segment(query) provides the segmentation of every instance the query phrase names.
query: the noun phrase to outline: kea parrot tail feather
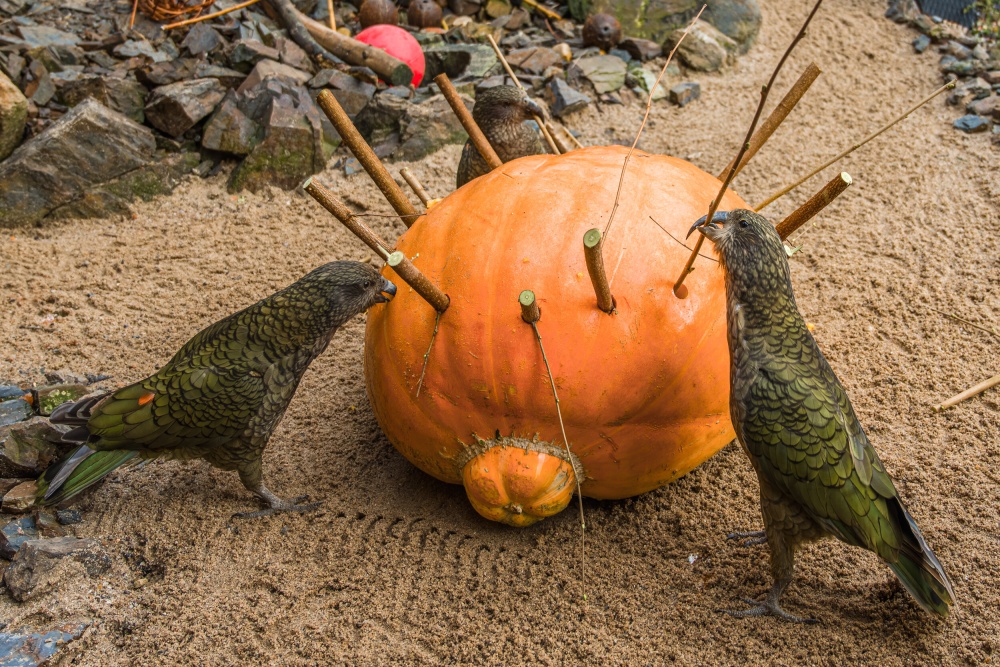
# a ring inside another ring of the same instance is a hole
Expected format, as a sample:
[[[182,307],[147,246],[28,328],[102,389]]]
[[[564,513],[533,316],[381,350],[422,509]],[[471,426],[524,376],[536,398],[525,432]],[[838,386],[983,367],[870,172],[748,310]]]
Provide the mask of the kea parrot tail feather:
[[[901,514],[902,540],[898,561],[888,564],[907,590],[924,610],[946,619],[954,602],[955,598],[952,586],[939,561],[924,539],[915,522],[906,510],[899,504],[898,509]]]
[[[114,470],[138,456],[138,451],[128,450],[95,451],[83,444],[63,460],[49,467],[38,480],[38,488],[35,503],[41,506],[55,505],[73,497],[101,480]]]

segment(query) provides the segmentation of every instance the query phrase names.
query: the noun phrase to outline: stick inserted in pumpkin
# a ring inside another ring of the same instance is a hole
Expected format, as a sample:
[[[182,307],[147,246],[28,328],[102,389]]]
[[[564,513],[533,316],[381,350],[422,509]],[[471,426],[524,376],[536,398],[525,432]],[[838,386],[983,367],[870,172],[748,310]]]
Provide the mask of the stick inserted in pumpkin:
[[[598,308],[609,315],[615,311],[615,303],[606,274],[602,252],[602,236],[599,228],[592,228],[586,232],[583,238],[584,252],[588,271],[597,299]]]
[[[317,96],[317,103],[325,113],[345,143],[381,191],[407,227],[411,227],[419,215],[412,204],[350,120],[347,114],[330,90],[324,90]]]
[[[412,173],[408,168],[401,168],[400,174],[424,205],[426,207],[430,199],[430,197],[420,182]]]
[[[745,138],[733,162],[716,198],[710,204],[707,219],[712,219],[737,171],[737,166],[742,164],[744,156],[750,148],[752,138],[767,99],[769,93],[780,70],[794,48],[805,35],[808,26],[824,0],[817,0],[808,16],[777,64],[768,81],[761,89],[760,99],[756,111]],[[687,276],[693,269],[693,265],[704,240],[704,235],[699,235],[694,247],[673,288],[674,294],[679,298],[684,298],[687,291],[683,284]]]
[[[400,251],[395,251],[386,258],[386,264],[392,268],[396,273],[422,297],[440,313],[446,312],[451,299],[437,287]]]
[[[390,253],[388,244],[355,215],[333,192],[309,178],[303,186],[304,191],[309,194],[370,248],[384,260],[388,258]]]
[[[824,208],[847,189],[852,183],[852,178],[848,173],[843,172],[829,182],[818,192],[805,203],[776,225],[776,230],[781,238],[785,239]]]
[[[498,169],[503,163],[475,121],[445,72],[435,76],[434,81],[438,86],[468,135],[475,148],[492,169]]]

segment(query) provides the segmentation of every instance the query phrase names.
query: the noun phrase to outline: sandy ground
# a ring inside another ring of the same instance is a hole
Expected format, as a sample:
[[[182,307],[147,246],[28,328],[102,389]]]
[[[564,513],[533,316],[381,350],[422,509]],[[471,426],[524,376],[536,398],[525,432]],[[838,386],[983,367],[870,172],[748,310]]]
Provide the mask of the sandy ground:
[[[116,563],[108,576],[70,581],[58,591],[20,606],[0,597],[0,616],[14,627],[77,616],[97,621],[67,655],[79,665],[201,664],[768,665],[981,665],[1000,658],[1000,473],[1000,394],[996,389],[940,415],[929,406],[1000,371],[998,338],[938,315],[931,306],[997,328],[1000,316],[1000,153],[985,136],[965,136],[949,127],[956,113],[938,100],[843,164],[856,184],[822,216],[791,263],[799,302],[904,498],[954,582],[960,606],[946,623],[925,616],[873,555],[830,541],[805,548],[784,603],[790,612],[822,618],[819,626],[795,626],[771,619],[735,620],[714,611],[761,592],[769,582],[765,550],[741,550],[724,539],[727,531],[759,526],[755,479],[743,454],[732,446],[674,485],[625,502],[584,502],[589,527],[586,577],[577,570],[578,528],[574,511],[521,531],[489,523],[473,513],[461,488],[436,482],[408,464],[381,435],[366,399],[361,373],[363,321],[353,320],[312,367],[265,457],[265,477],[281,495],[309,494],[325,503],[318,513],[238,522],[229,515],[258,506],[234,476],[200,463],[157,463],[117,474],[81,504],[87,512],[77,534],[102,539]],[[4,316],[0,325],[0,378],[41,381],[41,367],[112,373],[123,384],[151,373],[203,325],[253,302],[329,259],[367,257],[366,249],[307,198],[290,192],[230,197],[221,178],[189,181],[172,196],[141,206],[129,220],[86,221],[8,236],[0,246]],[[811,59],[825,71],[799,108],[735,184],[748,201],[758,201],[939,85],[935,54],[913,55],[910,31],[882,19],[883,2],[842,0],[824,7],[778,83],[782,92]],[[731,158],[753,112],[757,91],[808,9],[806,0],[770,1],[759,43],[730,73],[700,77],[703,99],[682,109],[657,103],[641,146],[687,158],[714,173]],[[588,144],[630,140],[641,116],[641,104],[584,111],[570,120]],[[459,154],[455,146],[410,167],[435,195],[448,192]],[[358,210],[387,211],[366,176],[330,174],[322,176]],[[768,210],[777,219],[833,175],[833,170]],[[403,228],[390,218],[372,218],[381,234],[394,238]],[[52,327],[28,329],[55,315]]]

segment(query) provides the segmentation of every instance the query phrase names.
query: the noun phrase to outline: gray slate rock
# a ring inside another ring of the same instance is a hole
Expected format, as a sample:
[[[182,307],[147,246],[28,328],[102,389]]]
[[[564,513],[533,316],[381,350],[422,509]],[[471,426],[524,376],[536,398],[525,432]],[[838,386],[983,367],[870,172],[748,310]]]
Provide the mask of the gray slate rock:
[[[57,99],[66,106],[73,107],[88,99],[93,99],[110,109],[118,112],[139,123],[145,122],[144,108],[148,91],[142,84],[134,80],[95,75],[85,75],[73,81],[65,84],[59,93]]]
[[[700,97],[700,84],[697,82],[685,82],[672,87],[669,92],[669,97],[671,102],[682,107]]]
[[[918,35],[912,42],[912,46],[917,53],[921,53],[925,52],[930,45],[931,41],[929,37],[925,35]]]
[[[249,73],[260,61],[268,59],[276,61],[280,60],[280,54],[276,49],[266,46],[261,41],[241,39],[234,42],[228,47],[226,54],[230,67],[238,71]]]
[[[355,126],[370,145],[382,144],[389,135],[400,130],[400,122],[407,112],[409,104],[406,99],[393,95],[377,94],[371,101],[355,118]]]
[[[202,138],[202,146],[208,149],[243,156],[248,155],[263,136],[262,127],[240,109],[236,92],[230,89],[223,101],[217,108],[213,115],[205,125]]]
[[[581,58],[573,63],[570,67],[570,71],[573,75],[587,79],[594,87],[595,91],[599,94],[617,91],[624,85],[627,66],[625,62],[617,57],[609,55],[599,55]]]
[[[661,56],[663,52],[660,44],[654,41],[635,37],[627,37],[619,43],[618,48],[625,50],[634,59],[644,62]]]
[[[361,80],[345,72],[332,69],[323,69],[308,82],[309,88],[330,88],[333,94],[349,116],[353,118],[367,105],[374,95],[377,89],[375,85]]]
[[[56,88],[47,69],[41,61],[36,60],[31,62],[28,69],[31,80],[25,85],[24,90],[25,95],[37,106],[46,106],[56,92]]]
[[[531,74],[542,74],[550,67],[561,62],[562,58],[552,49],[540,46],[517,49],[507,54],[507,59],[509,64]]]
[[[709,72],[717,71],[731,59],[731,55],[737,52],[738,47],[737,43],[703,20],[698,20],[693,26],[678,48],[677,53],[683,63],[692,69]],[[683,30],[677,30],[670,35],[667,41],[671,48],[680,40]]]
[[[165,62],[171,60],[171,56],[163,51],[159,50],[149,42],[144,40],[129,40],[114,48],[113,53],[120,58],[129,58],[141,56],[148,58],[154,62]]]
[[[0,228],[34,225],[58,209],[89,196],[94,188],[147,166],[153,160],[156,144],[152,131],[92,100],[85,100],[16,151],[0,165]]]
[[[757,0],[706,0],[707,8],[701,17],[737,44],[736,53],[741,54],[747,52],[754,42],[759,32],[762,21],[761,11]]]
[[[551,113],[555,116],[561,118],[572,113],[583,109],[591,103],[591,98],[571,87],[564,79],[554,78],[549,82],[547,99]]]
[[[0,161],[10,155],[21,142],[26,124],[28,108],[28,101],[14,83],[4,74],[0,71]]]
[[[146,86],[152,88],[167,85],[188,79],[194,78],[194,69],[196,65],[194,59],[175,59],[167,62],[156,63],[139,68],[134,71],[137,80]]]
[[[22,39],[28,48],[54,46],[73,46],[80,43],[79,37],[75,34],[59,30],[51,27],[39,25],[33,26],[19,26],[18,31]]]
[[[0,478],[37,477],[54,462],[70,451],[73,446],[51,442],[60,436],[64,431],[54,426],[45,418],[36,416],[15,424],[0,427]]]
[[[145,111],[149,124],[167,134],[177,138],[212,112],[225,96],[225,89],[217,79],[205,78],[178,82],[157,88],[150,95]]]
[[[20,398],[19,399],[9,400],[0,403],[0,427],[5,427],[29,419],[34,415],[34,411],[30,403]]]
[[[62,648],[74,640],[78,639],[89,626],[90,622],[74,621],[59,624],[44,630],[35,630],[28,628],[22,628],[15,632],[0,632],[0,667],[38,667],[49,664]]]
[[[432,81],[438,74],[445,73],[453,80],[465,77],[479,78],[483,76],[498,64],[498,60],[492,48],[488,45],[476,44],[446,44],[426,48],[424,52],[426,67],[424,81]]]
[[[969,103],[965,108],[968,113],[986,117],[991,117],[996,121],[1000,121],[1000,96],[996,95],[992,95]]]
[[[403,160],[412,161],[418,160],[450,144],[460,144],[465,142],[468,136],[442,94],[436,95],[421,103],[410,105],[400,124],[400,136],[401,144],[395,155]],[[470,112],[473,104],[471,99],[463,97],[463,101]]]
[[[4,581],[14,599],[22,602],[42,594],[58,586],[63,580],[85,574],[92,577],[108,571],[111,566],[111,559],[97,540],[71,537],[31,540],[23,543],[4,574]]]
[[[976,133],[988,131],[990,125],[989,121],[981,116],[970,114],[956,119],[953,124],[955,128],[967,133]]]
[[[197,23],[191,27],[181,44],[181,48],[186,49],[189,54],[196,56],[211,52],[225,45],[222,36],[206,23]]]
[[[32,517],[28,516],[7,523],[0,531],[0,558],[11,560],[24,542],[39,538],[39,532]]]
[[[310,74],[273,60],[262,60],[257,64],[239,87],[237,92],[243,93],[249,90],[256,88],[263,82],[273,79],[280,79],[290,84],[306,84],[311,78]]]
[[[194,74],[194,78],[212,78],[218,80],[221,85],[226,89],[234,89],[239,87],[246,78],[246,74],[228,68],[210,64],[211,63],[198,63],[195,67]]]

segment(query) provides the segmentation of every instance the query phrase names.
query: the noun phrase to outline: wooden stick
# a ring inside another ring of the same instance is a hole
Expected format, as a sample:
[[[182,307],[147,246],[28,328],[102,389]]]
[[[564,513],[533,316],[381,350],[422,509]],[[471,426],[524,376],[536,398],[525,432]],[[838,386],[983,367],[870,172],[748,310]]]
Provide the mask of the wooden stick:
[[[430,199],[429,195],[416,177],[410,172],[409,168],[402,168],[400,174],[417,196],[425,207]]]
[[[561,20],[563,17],[556,12],[546,7],[535,0],[523,0],[523,4],[535,9],[547,17],[556,20]]]
[[[518,88],[525,90],[523,86],[513,71],[506,58],[492,34],[487,34],[488,39],[497,56],[507,73]],[[532,113],[532,117],[535,121],[554,154],[559,155],[560,153],[559,149],[548,130],[543,119]]]
[[[818,192],[800,207],[794,211],[777,225],[776,230],[781,238],[785,240],[789,236],[806,222],[817,214],[843,192],[852,184],[852,178],[848,173],[843,172],[829,182]]]
[[[328,189],[316,183],[310,178],[305,182],[303,189],[332,214],[353,233],[378,255],[384,260],[389,256],[389,245],[352,213],[348,207]]]
[[[429,355],[439,330],[439,325],[442,313],[437,310],[436,315],[435,323],[430,342],[424,356],[421,374],[418,381],[416,392],[416,397],[419,397],[422,385],[425,375],[429,359]]]
[[[328,23],[331,30],[336,31],[336,22],[334,0],[327,0],[328,18]]]
[[[475,121],[445,72],[435,76],[434,81],[438,86],[468,135],[473,145],[492,170],[500,167],[503,163]]]
[[[518,300],[522,311],[521,318],[527,323],[532,324],[536,322],[540,319],[541,313],[534,294],[531,290],[525,290],[520,293]]]
[[[735,159],[731,162],[732,166],[723,182],[716,198],[710,203],[707,220],[711,220],[718,209],[725,194],[736,173],[736,166],[743,163],[743,158],[750,146],[750,142],[760,117],[769,93],[780,70],[794,48],[805,35],[808,26],[824,0],[817,0],[808,16],[777,64],[768,81],[762,89],[758,106],[743,143]],[[679,298],[683,298],[681,288],[686,277],[693,269],[693,265],[704,240],[704,235],[700,234],[690,255],[679,277],[674,286],[674,293]]]
[[[994,386],[1000,384],[1000,373],[987,380],[947,400],[934,408],[939,411],[953,406],[967,399],[977,395]]]
[[[609,315],[615,311],[615,301],[610,289],[605,270],[602,252],[602,237],[601,232],[597,227],[587,231],[583,238],[584,250],[587,268],[597,299],[598,308]]]
[[[407,227],[411,227],[419,215],[400,187],[391,176],[374,152],[362,137],[330,90],[325,89],[317,96],[317,103],[323,110],[345,143],[381,191]]]
[[[167,25],[162,28],[164,31],[189,25],[216,18],[247,7],[257,3],[260,0],[248,0],[248,1],[238,4],[226,9],[198,17],[181,21]]]
[[[815,63],[810,63],[806,69],[788,92],[754,134],[750,141],[750,146],[736,170],[734,177],[738,176],[743,167],[747,164],[782,123],[819,75],[821,71]],[[733,164],[731,161],[718,176],[719,180],[723,179],[726,173],[732,169]]]
[[[764,208],[836,162],[863,146],[906,118],[918,109],[942,93],[955,87],[958,80],[947,83],[939,88],[884,126],[848,148],[822,165],[818,167],[799,180],[773,194],[755,207],[758,212]]]
[[[134,0],[130,19],[129,28],[131,31],[134,27],[135,19],[139,2],[139,0]]]
[[[386,258],[386,264],[390,267],[425,300],[440,313],[446,312],[450,302],[450,298],[435,285],[407,259],[401,251],[395,251]]]
[[[967,325],[985,332],[998,336],[1000,335],[997,330],[977,324],[961,317],[944,311],[939,310],[930,306],[926,306],[929,310],[933,311]]]
[[[295,10],[295,15],[316,42],[334,55],[352,65],[369,67],[384,80],[394,85],[409,85],[413,78],[413,72],[407,64],[379,48],[371,46],[333,30],[321,23]]]

